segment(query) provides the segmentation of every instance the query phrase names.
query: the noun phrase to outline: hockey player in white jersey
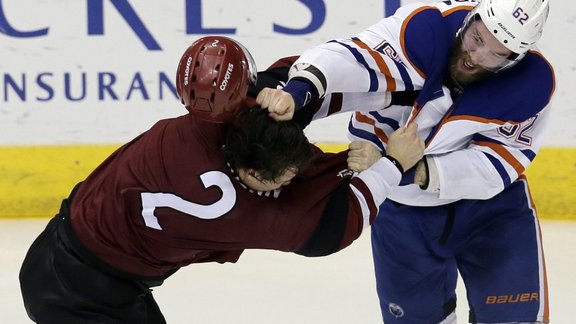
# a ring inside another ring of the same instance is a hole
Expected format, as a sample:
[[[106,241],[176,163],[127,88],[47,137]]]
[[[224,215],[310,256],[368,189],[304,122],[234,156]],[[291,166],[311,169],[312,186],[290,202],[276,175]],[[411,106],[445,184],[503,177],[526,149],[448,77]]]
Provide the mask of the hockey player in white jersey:
[[[475,1],[446,1],[430,4],[415,3],[402,7],[394,14],[351,38],[334,40],[305,51],[292,67],[289,83],[282,89],[265,89],[256,100],[277,119],[290,119],[294,110],[317,98],[324,100],[320,109],[327,115],[339,111],[356,110],[349,124],[350,139],[370,141],[385,153],[388,136],[397,128],[413,122],[419,123],[419,136],[426,141],[425,157],[413,168],[404,172],[402,185],[387,197],[372,228],[372,242],[378,292],[383,318],[386,323],[455,323],[456,286],[458,270],[466,284],[471,323],[548,323],[548,299],[545,268],[539,224],[524,172],[539,151],[555,85],[553,68],[535,46],[542,33],[549,9],[549,0],[483,0],[479,4]],[[390,95],[404,91],[420,91],[415,101],[411,106],[395,105]]]

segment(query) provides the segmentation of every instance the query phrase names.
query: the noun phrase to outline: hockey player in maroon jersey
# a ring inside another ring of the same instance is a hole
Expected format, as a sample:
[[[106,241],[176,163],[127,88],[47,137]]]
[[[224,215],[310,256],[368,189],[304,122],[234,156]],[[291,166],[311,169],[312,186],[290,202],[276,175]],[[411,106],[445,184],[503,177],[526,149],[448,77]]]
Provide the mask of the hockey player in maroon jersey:
[[[238,42],[222,37],[206,37],[197,41],[184,53],[177,72],[177,90],[190,114],[160,121],[150,129],[117,150],[76,187],[62,204],[61,209],[32,245],[21,268],[20,281],[25,306],[30,319],[42,323],[166,323],[149,289],[159,285],[179,268],[193,263],[210,262],[236,262],[245,249],[271,249],[311,256],[329,255],[351,244],[372,221],[388,191],[400,182],[402,170],[411,168],[422,156],[423,143],[416,135],[416,127],[402,129],[389,138],[387,157],[381,158],[378,151],[361,144],[339,154],[325,154],[309,143],[297,122],[275,122],[262,108],[246,108],[246,92],[256,81],[255,66],[249,53]],[[355,174],[347,167],[360,170],[372,165],[365,171]]]

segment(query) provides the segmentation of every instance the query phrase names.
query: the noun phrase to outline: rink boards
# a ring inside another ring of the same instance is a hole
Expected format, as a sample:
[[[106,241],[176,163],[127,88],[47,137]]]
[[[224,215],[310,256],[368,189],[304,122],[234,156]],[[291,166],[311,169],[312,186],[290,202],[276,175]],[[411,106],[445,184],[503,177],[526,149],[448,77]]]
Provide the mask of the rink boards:
[[[75,184],[83,179],[102,161],[119,146],[112,145],[102,145],[84,146],[36,146],[0,147],[0,218],[50,217],[58,210],[62,198],[66,197],[69,191]],[[542,149],[532,165],[528,168],[527,175],[531,185],[531,191],[540,217],[544,219],[576,220],[576,193],[574,189],[576,181],[576,148],[555,148],[547,147]],[[326,151],[339,151],[345,149],[346,145],[336,144],[324,144],[319,146]]]

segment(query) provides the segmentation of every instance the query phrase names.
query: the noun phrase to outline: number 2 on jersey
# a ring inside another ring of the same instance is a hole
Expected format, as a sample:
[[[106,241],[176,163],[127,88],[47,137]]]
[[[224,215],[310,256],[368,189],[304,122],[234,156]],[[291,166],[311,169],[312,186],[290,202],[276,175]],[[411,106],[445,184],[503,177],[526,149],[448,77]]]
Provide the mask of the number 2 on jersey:
[[[156,208],[161,207],[168,207],[189,215],[203,219],[214,219],[222,216],[231,210],[236,202],[236,191],[229,177],[225,174],[219,171],[210,171],[201,175],[200,178],[205,188],[216,186],[221,190],[222,194],[221,198],[213,203],[208,205],[199,204],[185,200],[178,196],[170,193],[155,193],[145,192],[141,193],[142,203],[142,215],[146,226],[158,230],[162,230],[155,213]]]

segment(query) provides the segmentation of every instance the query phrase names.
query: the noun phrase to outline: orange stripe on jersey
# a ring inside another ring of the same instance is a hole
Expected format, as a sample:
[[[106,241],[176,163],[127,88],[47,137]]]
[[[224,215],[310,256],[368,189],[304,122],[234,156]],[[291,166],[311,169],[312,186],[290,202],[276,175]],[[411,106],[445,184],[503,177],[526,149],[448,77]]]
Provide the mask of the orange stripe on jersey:
[[[464,5],[462,6],[455,7],[449,10],[442,12],[442,16],[445,17],[457,11],[464,10],[470,11],[475,7],[473,6]]]
[[[388,139],[387,135],[385,134],[383,130],[378,127],[375,127],[375,121],[359,112],[355,112],[354,116],[357,121],[361,123],[365,123],[371,125],[374,129],[374,131],[376,135],[383,143],[387,143]]]
[[[410,21],[416,14],[428,9],[432,9],[436,10],[436,9],[430,6],[424,6],[413,12],[405,19],[401,27],[400,36],[400,42],[402,50],[405,56],[409,62],[414,68],[419,75],[423,78],[427,78],[426,77],[425,73],[418,68],[410,59],[406,50],[405,43],[405,33],[407,25]]]
[[[425,147],[429,147],[428,146],[433,140],[436,136],[442,127],[447,121],[453,109],[454,108],[450,108],[450,109],[439,123],[440,124],[436,129],[433,135],[428,137],[430,138],[428,139],[427,139],[425,143]],[[414,120],[419,110],[417,110],[415,115],[411,118],[411,121]],[[415,109],[417,109],[416,106]]]
[[[490,142],[482,141],[475,141],[474,144],[491,148],[495,152],[511,165],[519,176],[523,174],[526,168],[507,150],[503,146],[499,144]]]
[[[400,35],[400,41],[402,50],[409,63],[413,66],[416,71],[421,77],[426,78],[425,73],[418,68],[410,59],[407,52],[405,45],[405,33],[407,25],[414,15],[424,10],[428,9],[432,9],[436,10],[438,9],[430,6],[424,6],[413,12],[405,19],[402,25]],[[472,10],[475,6],[462,5],[440,13],[445,17],[457,11],[464,10]],[[407,125],[413,121],[416,117],[420,111],[421,107],[418,101],[416,101],[413,107],[413,109],[410,117],[406,124]]]
[[[483,123],[486,124],[495,124],[502,125],[506,124],[506,122],[498,119],[489,119],[471,115],[460,115],[458,116],[452,116],[448,118],[447,118],[445,122],[448,122],[462,120],[466,120]],[[516,124],[518,123],[514,123],[512,124]]]
[[[549,294],[548,290],[547,273],[546,265],[545,260],[544,251],[543,249],[541,250],[542,256],[543,268],[544,288],[544,292],[545,296],[542,298],[545,298],[544,307],[543,318],[543,322],[545,323],[549,323]],[[542,238],[540,225],[538,222],[538,225],[540,229],[540,241],[542,241]]]
[[[389,69],[386,63],[379,53],[371,48],[363,42],[357,39],[353,39],[354,43],[361,48],[367,50],[368,52],[375,61],[381,73],[385,76],[386,82],[386,91],[396,91],[396,82]]]
[[[406,50],[405,43],[405,34],[407,26],[410,21],[414,16],[422,11],[429,9],[437,10],[438,9],[430,6],[425,6],[420,8],[419,8],[411,13],[403,22],[401,27],[400,38],[400,42],[402,50],[408,60],[413,67],[416,71],[422,78],[426,78],[425,73],[418,68],[410,59]],[[444,17],[456,11],[463,10],[471,10],[475,6],[459,6],[441,13]]]
[[[429,143],[433,141],[434,138],[445,124],[449,122],[463,120],[478,122],[486,124],[490,124],[491,123],[505,126],[506,122],[496,119],[489,119],[476,116],[468,115],[450,116],[450,111],[441,121],[439,126],[433,136],[428,139],[426,143],[426,148]]]

